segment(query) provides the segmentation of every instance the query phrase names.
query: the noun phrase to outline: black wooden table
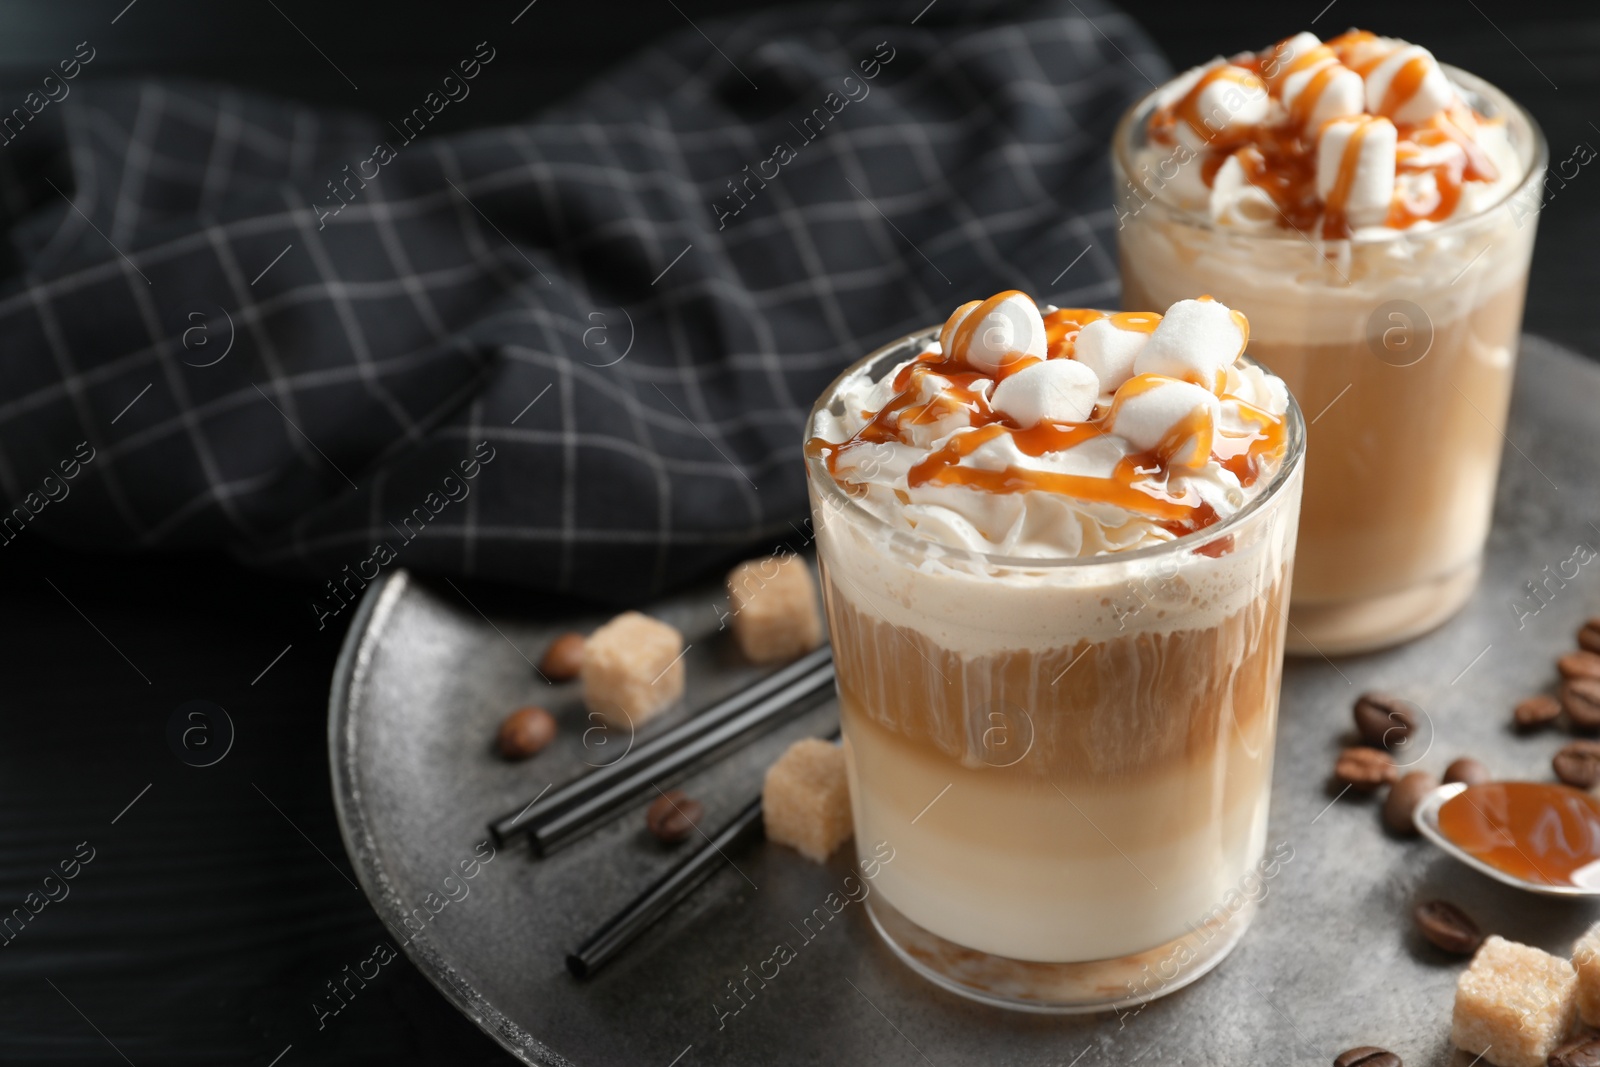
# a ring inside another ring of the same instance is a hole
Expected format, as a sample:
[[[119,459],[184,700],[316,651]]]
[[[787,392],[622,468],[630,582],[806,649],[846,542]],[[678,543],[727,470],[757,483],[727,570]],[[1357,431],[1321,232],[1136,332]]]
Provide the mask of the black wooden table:
[[[55,896],[25,926],[0,924],[0,1062],[23,1064],[500,1064],[511,1063],[400,957],[329,1016],[327,988],[371,958],[385,932],[353,881],[332,815],[325,738],[326,693],[341,630],[318,631],[307,605],[311,587],[246,571],[221,556],[85,556],[24,536],[0,553],[0,919],[37,893]],[[754,5],[724,0],[593,4],[540,0],[507,32],[508,21],[528,0],[445,7],[412,2],[342,4],[257,0],[231,5],[155,0],[100,0],[75,6],[16,0],[0,9],[0,85],[26,85],[85,38],[97,48],[94,76],[180,75],[229,80],[318,102],[381,112],[398,108],[460,48],[494,33],[506,92],[484,93],[473,122],[508,121],[568,92],[592,72],[685,21]],[[1126,4],[1181,66],[1311,27],[1325,35],[1356,24],[1423,41],[1443,59],[1487,77],[1527,105],[1544,127],[1557,160],[1600,136],[1600,14],[1590,2],[1464,0],[1400,5],[1359,0],[1238,0],[1228,5],[1131,0]],[[1527,329],[1600,354],[1593,250],[1600,245],[1600,170],[1583,169],[1563,186],[1552,182],[1530,286]],[[361,86],[356,92],[313,53],[289,19],[314,35]],[[60,862],[88,857],[71,882],[45,881]],[[182,705],[199,699],[226,710],[195,720]],[[469,587],[473,599],[503,594]]]

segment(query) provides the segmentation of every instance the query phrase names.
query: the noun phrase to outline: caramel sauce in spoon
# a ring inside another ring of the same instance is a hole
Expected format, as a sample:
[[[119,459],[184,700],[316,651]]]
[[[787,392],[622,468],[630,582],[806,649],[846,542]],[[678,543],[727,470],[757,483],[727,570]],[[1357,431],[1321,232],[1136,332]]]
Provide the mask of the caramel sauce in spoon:
[[[1562,784],[1526,782],[1492,782],[1474,785],[1442,804],[1437,817],[1439,832],[1476,859],[1524,881],[1555,886],[1578,886],[1573,874],[1600,860],[1600,798]]]

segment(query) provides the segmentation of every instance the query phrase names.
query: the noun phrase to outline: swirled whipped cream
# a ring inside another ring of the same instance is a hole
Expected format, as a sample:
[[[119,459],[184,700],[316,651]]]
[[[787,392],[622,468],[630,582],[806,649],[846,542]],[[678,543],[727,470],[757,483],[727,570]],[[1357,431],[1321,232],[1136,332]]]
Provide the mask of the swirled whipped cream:
[[[1146,130],[1148,144],[1137,154],[1135,182],[1148,194],[1226,225],[1254,231],[1294,230],[1328,239],[1375,239],[1477,213],[1499,202],[1521,180],[1523,169],[1502,118],[1487,118],[1475,111],[1427,48],[1353,29],[1325,42],[1302,31],[1260,52],[1243,53],[1189,70],[1160,90]]]
[[[808,451],[824,458],[834,479],[884,522],[928,540],[984,553],[1031,558],[1075,557],[1122,551],[1169,541],[1231,517],[1265,486],[1285,455],[1288,396],[1282,381],[1255,364],[1239,360],[1250,335],[1246,317],[1207,297],[1177,302],[1163,314],[1039,308],[1025,293],[1008,291],[959,306],[924,350],[880,375],[867,365],[845,377],[814,419]]]

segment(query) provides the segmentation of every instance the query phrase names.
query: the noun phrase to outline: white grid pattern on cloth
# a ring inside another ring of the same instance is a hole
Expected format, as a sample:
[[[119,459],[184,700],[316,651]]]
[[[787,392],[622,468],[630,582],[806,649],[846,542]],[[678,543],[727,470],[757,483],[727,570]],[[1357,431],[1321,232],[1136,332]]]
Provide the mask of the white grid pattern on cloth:
[[[11,350],[0,366],[0,486],[14,504],[81,439],[100,453],[66,505],[40,514],[39,529],[84,545],[227,546],[248,559],[329,579],[366,556],[484,441],[496,450],[461,502],[450,504],[400,551],[405,565],[627,600],[683,580],[754,543],[790,537],[806,506],[798,438],[811,400],[846,363],[898,334],[935,322],[959,302],[1008,286],[1069,302],[1108,302],[1116,295],[1105,147],[1117,116],[1166,66],[1130,21],[1102,4],[1054,0],[946,0],[910,24],[925,4],[834,5],[761,14],[676,35],[527,124],[401,143],[386,123],[179,83],[85,84],[37,136],[52,139],[48,172],[0,171],[21,277],[0,282],[0,321]],[[807,142],[794,128],[882,43],[896,51],[871,86]],[[714,204],[780,141],[796,146],[794,158],[720,231]],[[313,207],[385,139],[398,154],[323,226]],[[231,315],[234,349],[203,369],[183,341],[195,310],[214,327]],[[588,346],[593,312],[603,314],[609,349]],[[626,318],[634,325],[627,359],[602,367],[620,350]],[[111,422],[148,383],[154,386],[114,427]]]

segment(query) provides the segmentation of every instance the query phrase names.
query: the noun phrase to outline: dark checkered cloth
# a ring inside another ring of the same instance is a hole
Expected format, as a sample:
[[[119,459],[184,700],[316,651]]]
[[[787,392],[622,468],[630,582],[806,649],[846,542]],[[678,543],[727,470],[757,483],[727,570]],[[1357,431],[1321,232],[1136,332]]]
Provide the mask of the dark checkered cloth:
[[[527,124],[430,138],[425,122],[495,57],[486,45],[453,83],[419,89],[418,110],[393,123],[313,111],[281,101],[180,84],[78,84],[0,149],[0,198],[10,242],[0,266],[0,487],[12,505],[0,541],[38,535],[95,547],[225,546],[247,560],[331,580],[399,565],[630,600],[798,536],[806,511],[800,432],[811,402],[844,365],[894,336],[943,319],[956,304],[1011,286],[1063,304],[1113,304],[1117,294],[1106,146],[1119,113],[1168,70],[1128,17],[1099,3],[918,1],[797,9],[683,30]]]

